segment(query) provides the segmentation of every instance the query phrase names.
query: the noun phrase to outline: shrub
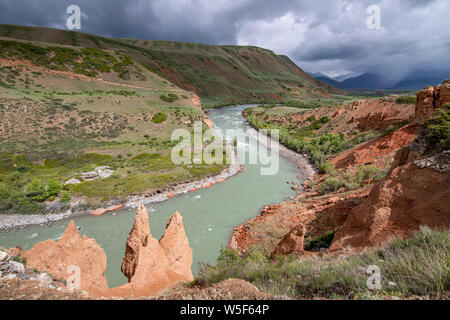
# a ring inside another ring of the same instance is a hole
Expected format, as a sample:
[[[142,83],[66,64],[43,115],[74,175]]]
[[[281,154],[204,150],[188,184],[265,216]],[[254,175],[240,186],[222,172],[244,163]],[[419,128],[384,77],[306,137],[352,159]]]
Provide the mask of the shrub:
[[[320,192],[324,194],[330,192],[334,192],[338,190],[343,187],[347,187],[347,184],[345,180],[339,178],[333,177],[327,177],[324,181],[320,186]]]
[[[378,167],[371,165],[364,165],[366,166],[361,166],[358,170],[357,174],[356,172],[355,181],[357,183],[361,183],[361,182],[369,179],[374,178],[380,173],[380,169]]]
[[[316,119],[315,115],[312,115],[306,119],[309,123],[310,122],[317,120]]]
[[[436,148],[446,150],[450,150],[450,104],[446,103],[442,108],[437,110],[436,114],[425,122],[426,134],[426,139],[428,144],[428,148],[432,149]]]
[[[331,121],[331,119],[327,116],[325,116],[319,119],[320,123],[325,124]]]
[[[178,99],[178,96],[176,94],[170,93],[166,96],[167,95],[160,95],[160,99],[164,101],[164,102],[171,103],[172,103]]]
[[[46,199],[44,200],[53,200],[58,196],[62,189],[62,185],[61,182],[56,179],[52,179],[48,181],[46,188],[45,195]]]
[[[158,124],[163,122],[167,119],[167,115],[163,113],[157,113],[155,114],[154,114],[152,118],[152,122]]]
[[[45,201],[46,197],[45,196],[45,192],[46,190],[44,181],[38,178],[34,178],[26,187],[26,192],[33,200],[38,201]]]
[[[335,171],[335,167],[333,163],[327,162],[320,164],[319,169],[320,173],[331,173]]]
[[[69,192],[65,190],[64,189],[61,193],[60,201],[64,203],[68,203],[69,202],[71,197]]]
[[[415,104],[416,102],[416,96],[404,95],[406,96],[400,96],[395,99],[396,103],[403,104]]]
[[[321,235],[319,235],[315,237],[309,237],[305,239],[304,248],[304,250],[311,251],[320,251],[321,248],[329,248],[334,238],[335,231],[334,230],[330,230]]]

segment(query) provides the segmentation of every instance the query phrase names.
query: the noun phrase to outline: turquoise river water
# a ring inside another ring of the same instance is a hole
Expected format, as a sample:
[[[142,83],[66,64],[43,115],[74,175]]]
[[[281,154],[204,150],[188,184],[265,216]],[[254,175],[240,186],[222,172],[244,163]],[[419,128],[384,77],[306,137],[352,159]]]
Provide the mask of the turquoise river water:
[[[260,174],[260,164],[244,165],[246,170],[224,182],[214,185],[210,188],[179,195],[164,202],[148,205],[150,226],[153,237],[159,239],[162,235],[168,219],[175,211],[179,211],[183,217],[183,221],[190,245],[193,250],[193,269],[194,275],[199,271],[199,263],[214,263],[222,245],[227,245],[232,232],[232,228],[258,215],[262,207],[266,204],[277,203],[295,194],[285,181],[295,181],[300,184],[296,177],[298,173],[295,165],[280,155],[279,171],[276,175],[266,176]],[[134,221],[135,210],[124,210],[112,213],[108,213],[100,217],[88,216],[73,218],[78,226],[82,227],[80,233],[96,240],[106,253],[108,261],[106,275],[109,286],[113,287],[126,283],[127,279],[122,274],[120,269],[125,250],[126,240]],[[7,231],[0,231],[0,245],[8,248],[19,245],[26,251],[38,242],[50,239],[58,240],[70,220],[63,220],[44,226],[33,226]],[[225,129],[236,129],[245,127],[245,121],[240,112],[249,106],[235,106],[211,110],[209,116],[216,130],[221,131]]]

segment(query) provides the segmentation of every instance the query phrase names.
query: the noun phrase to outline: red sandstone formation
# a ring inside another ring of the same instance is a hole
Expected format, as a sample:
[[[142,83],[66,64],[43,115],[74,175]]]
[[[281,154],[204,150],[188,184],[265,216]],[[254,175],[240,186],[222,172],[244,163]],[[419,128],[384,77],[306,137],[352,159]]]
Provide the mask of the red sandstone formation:
[[[383,99],[372,99],[368,100],[362,100],[353,104],[352,118],[348,121],[356,123],[359,128],[363,130],[384,130],[392,126],[396,126],[412,120],[414,109],[413,105],[404,105],[393,102],[383,101]]]
[[[417,137],[418,126],[411,125],[404,127],[389,134],[363,144],[343,153],[340,154],[331,160],[330,162],[334,164],[336,169],[342,169],[350,166],[367,164],[375,162],[376,158],[384,156],[396,151],[409,144]]]
[[[388,175],[374,186],[365,201],[351,210],[345,222],[335,235],[330,251],[339,251],[348,246],[358,250],[368,246],[378,246],[391,238],[409,236],[421,226],[438,227],[450,227],[450,211],[448,205],[450,201],[450,176],[448,172],[442,172],[429,168],[419,168],[413,161],[418,155],[405,148],[398,153],[395,161]],[[447,156],[448,163],[450,156]]]
[[[450,81],[445,81],[440,85],[433,87],[429,87],[425,89],[420,91],[417,95],[417,102],[415,112],[415,121],[422,124],[424,121],[432,116],[435,110],[441,107],[446,103],[450,102]]]
[[[100,208],[92,211],[92,215],[97,216],[101,216],[108,212],[115,211],[123,208],[124,206],[124,204],[120,204],[122,205],[114,205],[107,208]]]
[[[181,281],[192,281],[193,277],[191,269],[192,261],[192,250],[189,245],[183,225],[181,215],[177,212],[170,218],[163,236],[159,241],[153,238],[150,232],[148,220],[148,213],[146,208],[143,204],[136,212],[136,219],[127,241],[125,256],[122,263],[122,271],[129,280],[127,284],[110,290],[109,294],[113,296],[126,296],[131,295],[135,297],[146,296],[151,296],[168,286]]]
[[[334,106],[324,107],[284,116],[274,117],[270,117],[269,121],[285,125],[289,124],[293,126],[302,127],[309,125],[310,123],[307,119],[313,115],[318,119],[324,117],[328,117],[332,120],[320,129],[316,130],[317,133],[326,132],[331,132],[335,134],[343,133],[348,136],[357,132],[374,131],[384,130],[390,127],[400,125],[413,120],[415,107],[414,104],[400,104],[395,102],[395,98],[390,97],[375,99],[365,99],[356,101],[337,108]],[[246,117],[246,112],[242,114]]]
[[[271,255],[273,257],[277,255],[285,255],[293,253],[294,254],[300,255],[304,253],[304,238],[306,233],[306,229],[304,224],[300,224],[291,229],[289,233],[286,234],[278,244],[274,250]]]
[[[424,150],[420,151],[422,143],[418,142],[416,144],[402,149],[398,152],[389,172],[385,178],[375,184],[365,201],[353,209],[349,214],[345,222],[335,235],[330,251],[338,251],[346,247],[351,247],[358,250],[368,246],[379,246],[390,238],[401,237],[408,237],[421,226],[436,227],[450,227],[450,210],[448,206],[450,202],[450,153],[445,151],[432,157],[423,155]],[[417,94],[416,115],[415,122],[422,123],[428,118],[433,115],[434,111],[450,101],[450,82],[447,81],[440,85],[422,90]]]
[[[58,242],[51,240],[37,243],[31,250],[21,253],[27,259],[27,267],[48,272],[58,279],[70,279],[71,275],[75,277],[78,269],[80,272],[80,289],[89,293],[95,290],[104,290],[108,288],[107,282],[104,274],[106,270],[107,259],[103,250],[94,239],[90,239],[85,236],[80,237],[75,224],[72,220],[68,225],[62,237]],[[76,278],[73,278],[75,282],[76,286]]]
[[[57,242],[50,240],[36,244],[31,250],[19,253],[27,259],[27,267],[49,272],[49,273],[58,278],[68,280],[77,268],[80,272],[80,290],[86,291],[92,297],[126,297],[130,296],[139,297],[155,295],[162,289],[181,281],[192,281],[193,277],[191,269],[192,261],[192,250],[189,245],[184,229],[181,215],[177,212],[169,220],[163,237],[158,241],[151,236],[148,220],[148,213],[146,207],[142,205],[137,211],[135,222],[127,240],[125,256],[122,265],[122,272],[129,279],[129,283],[109,290],[104,274],[106,269],[106,256],[103,250],[94,239],[89,239],[85,235],[81,238],[73,221],[69,223],[61,239]]]
[[[201,100],[199,96],[195,94],[193,94],[192,101],[193,105],[194,104],[201,109],[202,109],[202,107]]]
[[[437,227],[450,227],[450,210],[447,205],[450,201],[450,151],[432,156],[424,154],[422,143],[419,141],[405,149],[417,136],[420,126],[411,124],[390,134],[361,145],[339,155],[330,161],[338,168],[346,170],[354,166],[371,163],[378,164],[377,159],[388,156],[400,149],[397,154],[387,176],[365,190],[328,196],[299,201],[300,196],[293,200],[265,208],[260,216],[235,229],[229,245],[244,253],[250,245],[266,245],[269,249],[278,244],[273,254],[300,253],[298,249],[301,238],[296,235],[302,233],[294,227],[306,224],[308,235],[316,235],[329,230],[337,230],[329,252],[338,253],[349,247],[356,251],[369,246],[379,246],[391,238],[410,236],[422,226]],[[391,113],[390,103],[379,99],[360,101],[333,111],[331,118],[347,117],[351,114],[352,118],[348,125],[356,123],[365,128],[385,128],[391,125],[410,118],[414,111],[408,106],[397,105],[397,111]],[[433,114],[434,110],[450,102],[450,82],[446,81],[441,85],[423,90],[417,95],[416,122],[422,123]],[[321,110],[292,116],[301,122],[313,113],[318,117],[331,115],[331,111],[321,107]],[[335,122],[335,132],[345,130],[341,120]],[[397,117],[400,107],[408,109]],[[278,235],[285,229],[292,231],[283,233],[284,237]],[[380,111],[385,115],[377,115]],[[352,201],[352,193],[356,201]],[[377,111],[380,106],[384,108]]]
[[[283,236],[298,225],[305,225],[309,236],[318,236],[330,230],[335,230],[344,223],[350,210],[364,200],[370,189],[367,188],[340,195],[331,195],[318,198],[303,199],[304,195],[297,196],[294,200],[270,206],[265,207],[262,211],[260,215],[248,221],[244,224],[234,229],[229,243],[230,247],[244,253],[254,245],[261,245],[273,251]]]

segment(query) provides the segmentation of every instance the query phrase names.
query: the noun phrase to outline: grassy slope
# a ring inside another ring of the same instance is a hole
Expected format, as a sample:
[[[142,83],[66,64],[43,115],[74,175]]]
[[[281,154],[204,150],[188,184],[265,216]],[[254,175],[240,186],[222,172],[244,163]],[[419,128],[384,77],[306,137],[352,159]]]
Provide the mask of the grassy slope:
[[[209,284],[213,284],[229,278],[234,278],[247,280],[256,286],[262,291],[276,297],[295,299],[327,298],[332,299],[386,299],[392,296],[403,298],[411,298],[415,296],[430,296],[434,298],[445,298],[450,290],[449,239],[450,230],[434,231],[424,228],[413,237],[407,240],[395,239],[380,249],[368,249],[361,253],[351,256],[337,258],[331,257],[298,259],[298,256],[278,257],[274,261],[270,257],[270,252],[266,252],[263,248],[255,249],[245,255],[241,255],[229,249],[223,250],[215,266],[204,265],[199,274],[197,281]],[[381,273],[381,290],[369,290],[366,283],[369,276],[366,272],[369,266],[379,266]]]
[[[282,101],[314,97],[325,97],[341,92],[327,84],[313,79],[286,57],[276,55],[272,51],[256,47],[226,46],[219,46],[166,41],[136,40],[130,39],[110,39],[93,35],[68,31],[52,29],[0,25],[0,36],[68,45],[77,45],[94,48],[105,48],[121,50],[132,56],[148,69],[156,72],[178,86],[187,90],[194,91],[199,94],[206,106],[220,105],[234,103],[262,101]]]
[[[115,170],[113,177],[99,181],[85,182],[67,189],[72,194],[86,195],[93,201],[101,202],[112,197],[126,197],[129,193],[140,192],[164,188],[169,184],[199,178],[220,172],[222,165],[200,166],[193,167],[173,165],[170,159],[170,151],[174,143],[170,141],[171,132],[178,127],[192,130],[194,120],[203,120],[203,112],[192,102],[193,94],[177,87],[150,71],[128,56],[113,51],[67,46],[61,46],[0,39],[0,58],[11,60],[0,62],[0,189],[0,212],[13,212],[32,213],[43,212],[42,198],[51,200],[60,194],[61,184],[67,179],[78,177],[79,173],[93,170],[96,166],[109,165]],[[50,181],[57,181],[57,194],[49,194],[48,190]],[[46,194],[42,197],[31,197],[25,195],[40,191]],[[159,121],[152,117],[159,113]],[[161,99],[170,95],[173,99]],[[20,64],[16,59],[26,61]]]

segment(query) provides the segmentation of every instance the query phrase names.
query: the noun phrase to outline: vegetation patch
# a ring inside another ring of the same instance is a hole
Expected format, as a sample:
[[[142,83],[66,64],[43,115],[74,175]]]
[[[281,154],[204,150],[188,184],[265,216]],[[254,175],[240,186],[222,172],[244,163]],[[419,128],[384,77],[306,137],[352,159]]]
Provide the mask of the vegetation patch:
[[[428,143],[428,149],[450,150],[450,103],[446,103],[442,108],[438,109],[433,117],[429,119],[425,122],[426,134],[425,136]]]
[[[321,250],[319,249],[326,248],[324,249],[329,248],[334,238],[335,232],[336,231],[332,230],[325,232],[324,234],[313,237],[305,237],[304,246],[304,250],[309,251],[317,252]]]
[[[450,242],[450,230],[434,231],[424,228],[408,240],[397,239],[392,241],[380,249],[369,249],[359,254],[337,259],[333,257],[300,259],[296,256],[278,257],[274,261],[270,257],[270,252],[256,248],[243,255],[228,248],[222,249],[216,265],[202,264],[198,279],[204,283],[212,284],[231,278],[243,279],[250,282],[260,290],[269,294],[273,297],[282,297],[296,299],[326,298],[331,299],[379,299],[388,295],[406,298],[416,295],[423,296],[430,295],[443,298],[450,288],[450,253],[448,249]],[[382,276],[381,290],[371,290],[367,288],[367,277],[366,270],[371,265],[379,266]]]
[[[403,104],[415,104],[417,99],[415,95],[414,96],[408,95],[404,95],[406,96],[400,96],[395,99],[396,103]]]
[[[125,68],[133,65],[131,58],[123,53],[118,53],[119,61],[116,56],[104,50],[95,48],[84,48],[78,49],[55,46],[40,46],[28,43],[6,40],[0,40],[0,57],[7,59],[16,59],[29,61],[36,65],[55,70],[67,71],[71,71],[91,77],[95,77],[101,73],[110,73],[112,68],[120,77],[125,79],[129,70]],[[76,45],[76,38],[77,34],[73,32],[68,33],[72,45]]]
[[[167,115],[164,113],[157,113],[155,114],[154,114],[152,118],[152,122],[158,124],[163,122],[167,119]]]
[[[176,94],[170,93],[166,95],[160,95],[160,99],[165,102],[170,103],[172,103],[178,99],[178,96]]]

